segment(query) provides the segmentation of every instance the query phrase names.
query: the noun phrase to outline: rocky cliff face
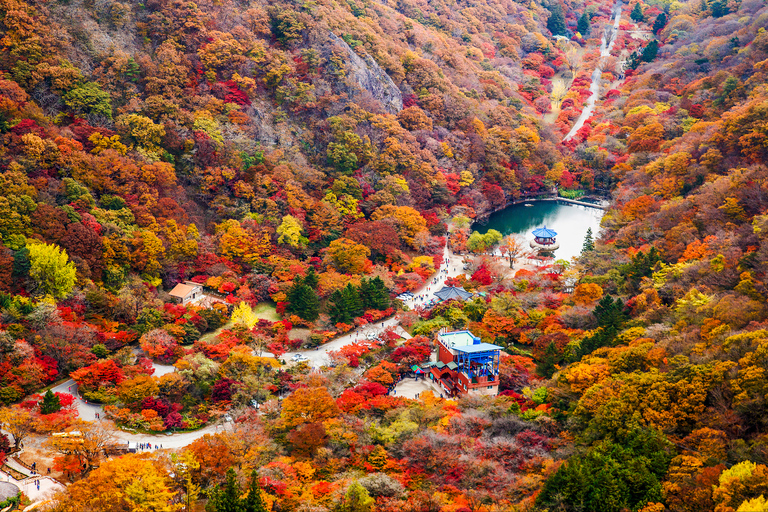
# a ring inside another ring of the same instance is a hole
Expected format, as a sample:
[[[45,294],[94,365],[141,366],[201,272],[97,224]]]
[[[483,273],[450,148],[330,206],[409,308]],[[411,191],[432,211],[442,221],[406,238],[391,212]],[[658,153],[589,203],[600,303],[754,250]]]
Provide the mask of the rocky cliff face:
[[[331,45],[345,53],[344,63],[346,75],[347,91],[352,99],[358,99],[362,96],[370,95],[373,99],[381,103],[383,109],[389,113],[395,114],[403,109],[402,95],[399,89],[386,72],[367,54],[362,58],[342,39],[331,32],[329,38]]]

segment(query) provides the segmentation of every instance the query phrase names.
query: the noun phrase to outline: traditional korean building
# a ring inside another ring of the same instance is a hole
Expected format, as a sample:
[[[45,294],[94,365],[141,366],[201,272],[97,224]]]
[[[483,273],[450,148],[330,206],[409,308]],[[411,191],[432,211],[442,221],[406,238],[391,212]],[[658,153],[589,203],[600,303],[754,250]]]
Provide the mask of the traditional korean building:
[[[435,294],[441,301],[445,301],[453,299],[464,300],[469,300],[474,295],[471,293],[466,291],[463,287],[449,286],[445,286],[440,290],[435,292]]]
[[[553,251],[559,248],[560,244],[556,239],[557,233],[553,230],[544,227],[536,229],[532,233],[535,239],[530,242],[531,248],[549,252]]]
[[[469,331],[459,331],[449,332],[442,330],[437,336],[437,362],[430,367],[430,377],[448,396],[475,395],[498,395],[500,351],[503,347],[483,342]]]

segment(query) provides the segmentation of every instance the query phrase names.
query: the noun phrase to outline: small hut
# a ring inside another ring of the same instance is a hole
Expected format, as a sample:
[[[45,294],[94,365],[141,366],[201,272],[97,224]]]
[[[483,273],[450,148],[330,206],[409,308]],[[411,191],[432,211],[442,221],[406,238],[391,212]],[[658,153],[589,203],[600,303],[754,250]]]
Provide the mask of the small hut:
[[[177,284],[168,294],[175,299],[175,301],[184,305],[200,300],[203,296],[203,288],[201,284],[195,283],[187,280],[186,282]]]
[[[559,244],[556,239],[557,233],[553,230],[549,229],[545,226],[537,229],[532,232],[534,239],[530,242],[530,246],[534,249],[550,252],[559,248]]]

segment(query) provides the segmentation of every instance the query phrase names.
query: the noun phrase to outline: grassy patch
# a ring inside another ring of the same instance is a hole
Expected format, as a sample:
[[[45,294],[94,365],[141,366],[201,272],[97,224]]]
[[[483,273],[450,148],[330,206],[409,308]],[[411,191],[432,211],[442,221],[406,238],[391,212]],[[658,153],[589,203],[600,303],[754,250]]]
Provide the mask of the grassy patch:
[[[226,323],[226,324],[219,328],[202,336],[200,340],[206,343],[215,339],[223,330],[230,329],[233,327],[233,323],[230,321]]]
[[[274,322],[281,320],[280,316],[276,312],[276,307],[270,303],[264,302],[258,304],[253,309],[254,312],[259,319],[265,319]],[[199,339],[206,343],[207,343],[213,340],[224,330],[231,329],[234,324],[230,321],[216,330],[206,334]]]
[[[14,469],[6,464],[2,466],[2,470],[8,474],[17,481],[25,479],[27,476],[20,472]]]
[[[276,307],[270,303],[264,302],[258,304],[252,309],[258,318],[268,320],[274,322],[281,320],[280,316],[276,312]]]

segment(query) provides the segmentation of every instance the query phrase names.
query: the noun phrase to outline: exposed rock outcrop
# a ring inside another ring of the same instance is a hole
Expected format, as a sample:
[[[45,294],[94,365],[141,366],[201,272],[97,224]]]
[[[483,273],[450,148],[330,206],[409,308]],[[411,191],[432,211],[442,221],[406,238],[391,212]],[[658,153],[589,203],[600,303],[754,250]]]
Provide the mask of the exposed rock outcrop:
[[[344,63],[346,78],[347,92],[352,99],[357,99],[362,95],[369,95],[375,100],[381,103],[383,109],[389,113],[395,114],[403,108],[402,94],[397,86],[389,76],[374,60],[371,56],[366,53],[364,58],[360,56],[342,39],[331,32],[328,37],[331,43],[328,52],[330,53],[333,46],[340,48],[346,53]]]

